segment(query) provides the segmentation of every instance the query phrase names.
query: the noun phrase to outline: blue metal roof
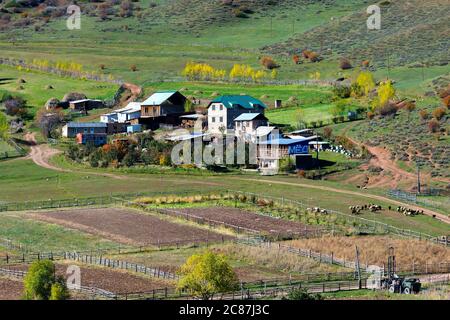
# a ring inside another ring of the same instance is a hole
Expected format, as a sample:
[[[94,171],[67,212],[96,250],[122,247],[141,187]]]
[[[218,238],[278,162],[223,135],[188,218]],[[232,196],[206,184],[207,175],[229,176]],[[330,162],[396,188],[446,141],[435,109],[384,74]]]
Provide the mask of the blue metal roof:
[[[75,128],[86,128],[84,127],[93,128],[97,127],[100,128],[107,127],[107,125],[106,123],[98,122],[71,122],[67,124],[68,127]]]
[[[307,141],[307,139],[290,139],[282,138],[280,139],[275,139],[263,142],[262,142],[259,144],[266,145],[289,145],[301,142]]]
[[[246,109],[253,109],[258,106],[262,106],[260,107],[265,108],[267,107],[264,103],[259,100],[248,95],[224,95],[226,96],[221,96],[211,101],[211,103],[221,103],[227,108],[233,108],[239,106]]]
[[[178,91],[158,91],[160,92],[156,92],[153,94],[143,102],[140,104],[145,105],[159,105],[161,104],[168,99]]]
[[[260,115],[262,114],[260,113],[244,113],[233,120],[235,121],[249,121],[253,120]]]

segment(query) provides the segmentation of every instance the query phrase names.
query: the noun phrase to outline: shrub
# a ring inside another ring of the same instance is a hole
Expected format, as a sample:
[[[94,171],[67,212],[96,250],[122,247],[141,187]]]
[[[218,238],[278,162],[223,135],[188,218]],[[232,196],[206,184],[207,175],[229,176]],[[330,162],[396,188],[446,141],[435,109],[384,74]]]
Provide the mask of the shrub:
[[[137,70],[137,66],[134,64],[130,66],[130,70],[134,72],[138,71]]]
[[[447,112],[446,108],[442,107],[441,107],[434,109],[432,113],[433,117],[437,120],[441,120],[446,113]]]
[[[282,299],[289,300],[299,300],[306,301],[319,300],[323,300],[323,297],[318,293],[308,293],[307,289],[301,288],[295,288],[291,290],[290,290],[287,296]]]
[[[58,282],[53,284],[52,283],[50,296],[49,300],[67,300],[70,296],[67,288],[63,281]]]
[[[12,97],[4,101],[5,113],[11,116],[21,116],[25,114],[26,114],[26,112],[25,108],[26,102],[23,98],[19,97]]]
[[[300,62],[300,56],[296,54],[292,57],[294,63],[297,64],[301,63]]]
[[[336,97],[341,98],[348,98],[351,96],[352,88],[347,86],[339,85],[335,85],[333,88],[333,93]]]
[[[367,113],[367,117],[371,120],[375,117],[375,113],[371,111],[370,111],[368,112]]]
[[[270,70],[277,68],[279,68],[279,65],[270,57],[266,56],[262,58],[261,57],[260,63],[266,68]]]
[[[312,62],[316,62],[320,61],[320,59],[319,54],[313,51],[308,50],[304,50],[303,49],[302,54],[305,59],[309,59]]]
[[[352,65],[350,61],[346,58],[341,58],[340,60],[339,67],[343,70],[345,70],[352,69]]]
[[[388,103],[379,108],[379,113],[382,117],[394,115],[397,113],[398,109],[395,103]]]
[[[440,131],[440,126],[439,122],[435,119],[433,119],[429,121],[428,124],[429,131],[432,133],[435,133]]]
[[[368,68],[370,65],[370,61],[368,60],[364,60],[363,62],[362,60],[361,66],[364,68]]]
[[[331,138],[332,134],[332,130],[333,131],[331,127],[326,127],[323,129],[323,133],[324,137],[328,139]]]
[[[419,115],[422,120],[425,120],[429,118],[429,112],[428,114],[427,110],[420,110]]]
[[[442,99],[444,106],[448,108],[449,110],[450,108],[450,95],[448,96],[447,96]]]

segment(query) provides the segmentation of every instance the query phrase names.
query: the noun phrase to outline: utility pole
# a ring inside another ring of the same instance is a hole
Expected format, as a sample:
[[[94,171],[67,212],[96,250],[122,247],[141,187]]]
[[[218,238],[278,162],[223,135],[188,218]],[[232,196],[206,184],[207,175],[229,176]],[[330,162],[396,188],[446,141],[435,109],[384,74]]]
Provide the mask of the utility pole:
[[[417,175],[417,193],[420,194],[421,192],[420,174],[420,166],[418,161],[416,159]]]
[[[361,272],[359,258],[359,251],[357,246],[355,246],[356,252],[356,262],[355,266],[358,278],[358,285],[359,289],[362,289]]]

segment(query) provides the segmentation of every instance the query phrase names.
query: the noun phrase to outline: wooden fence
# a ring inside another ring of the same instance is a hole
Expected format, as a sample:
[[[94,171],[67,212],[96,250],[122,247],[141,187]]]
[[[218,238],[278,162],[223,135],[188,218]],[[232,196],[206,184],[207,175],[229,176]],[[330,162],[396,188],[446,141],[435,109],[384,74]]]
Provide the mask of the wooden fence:
[[[350,223],[354,223],[355,227],[361,232],[380,234],[391,234],[403,237],[429,241],[438,244],[446,246],[450,246],[450,242],[448,240],[412,230],[399,228],[385,223],[356,216],[331,209],[321,208],[326,210],[328,214],[335,214],[343,218]],[[229,190],[230,193],[240,195],[244,195],[248,197],[255,197],[261,199],[266,199],[274,201],[274,203],[282,207],[290,205],[295,207],[299,207],[307,210],[308,206],[300,201],[298,201],[282,197],[276,197],[247,192],[233,190]]]

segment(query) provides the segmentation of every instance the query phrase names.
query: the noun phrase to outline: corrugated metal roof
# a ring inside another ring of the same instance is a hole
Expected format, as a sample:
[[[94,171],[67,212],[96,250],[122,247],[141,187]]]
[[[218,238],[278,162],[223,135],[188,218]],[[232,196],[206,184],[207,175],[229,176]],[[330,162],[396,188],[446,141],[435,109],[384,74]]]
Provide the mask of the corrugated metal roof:
[[[107,127],[107,125],[106,123],[98,122],[71,122],[67,124],[68,127],[73,128],[85,128],[85,127],[89,128],[93,128],[98,127],[98,128]]]
[[[260,143],[260,144],[265,145],[288,145],[305,141],[305,139],[288,139],[282,138],[280,139],[276,139]]]
[[[233,120],[235,121],[249,121],[253,120],[260,115],[262,114],[260,113],[244,113]]]
[[[143,102],[141,103],[144,105],[159,105],[161,104],[168,99],[178,91],[158,91],[160,92],[156,92],[153,94]]]
[[[259,136],[265,136],[272,132],[272,131],[277,128],[273,126],[258,126],[260,127],[256,128],[256,135]]]
[[[221,96],[211,101],[211,103],[221,103],[227,108],[233,108],[237,106],[241,106],[242,108],[249,109],[253,109],[258,106],[265,108],[267,107],[264,103],[259,100],[248,95],[228,95],[224,96]]]

